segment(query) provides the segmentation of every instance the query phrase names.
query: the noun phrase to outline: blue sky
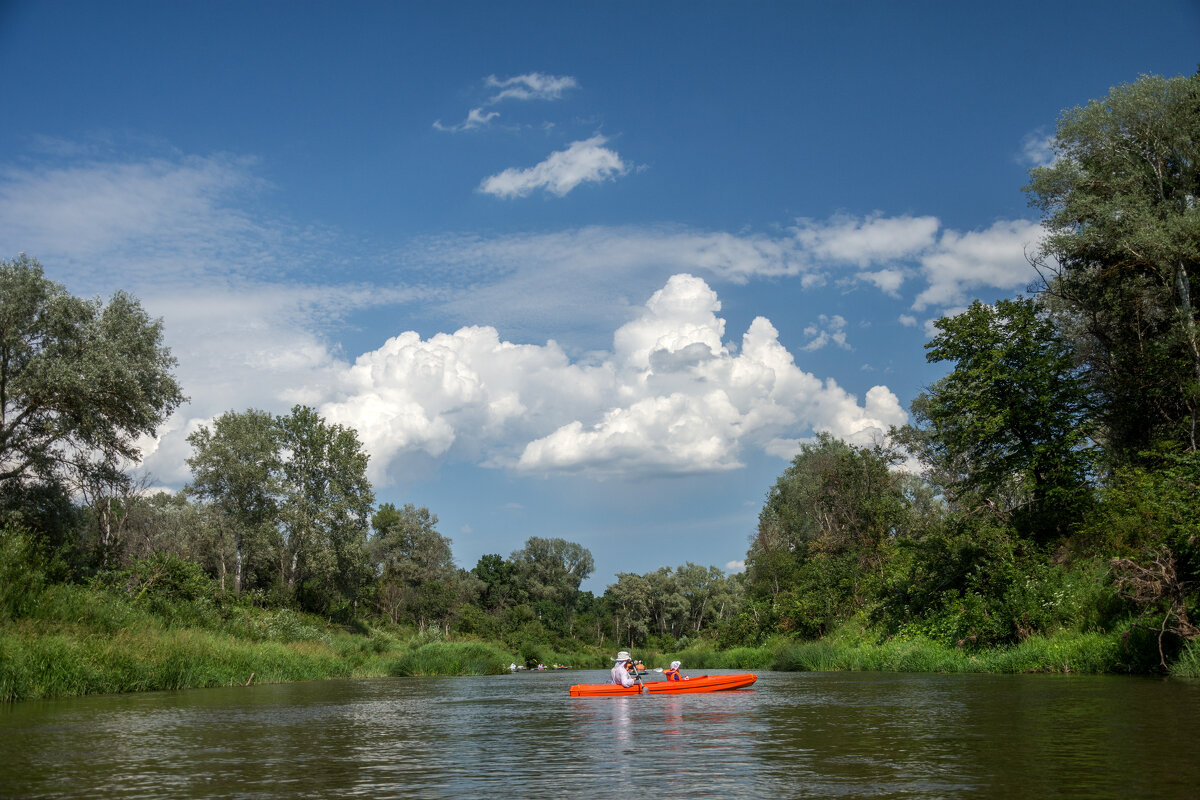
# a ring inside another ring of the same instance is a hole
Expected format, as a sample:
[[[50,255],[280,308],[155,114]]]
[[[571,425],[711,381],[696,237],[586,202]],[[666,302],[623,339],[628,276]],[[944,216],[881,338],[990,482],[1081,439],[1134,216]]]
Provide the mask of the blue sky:
[[[1028,168],[1049,158],[1044,145],[1059,112],[1146,73],[1191,75],[1200,59],[1200,2],[1140,2],[700,2],[660,3],[0,2],[0,256],[28,252],[74,294],[106,296],[125,288],[162,320],[190,400],[143,450],[155,485],[178,488],[188,480],[186,434],[225,411],[255,407],[282,413],[300,401],[357,430],[370,453],[378,500],[429,506],[465,568],[486,553],[510,554],[530,536],[561,536],[591,549],[597,571],[584,586],[600,593],[616,574],[692,562],[737,570],[764,496],[801,443],[821,430],[862,443],[905,421],[912,398],[943,371],[923,360],[930,321],[972,302],[1018,294],[1033,278],[1023,253],[1038,240],[1037,216],[1020,190]]]

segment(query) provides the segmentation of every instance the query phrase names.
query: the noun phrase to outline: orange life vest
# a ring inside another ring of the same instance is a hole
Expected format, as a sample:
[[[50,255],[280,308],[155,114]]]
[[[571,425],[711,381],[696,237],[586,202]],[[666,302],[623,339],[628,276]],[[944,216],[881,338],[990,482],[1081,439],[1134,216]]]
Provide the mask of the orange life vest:
[[[678,670],[668,669],[664,671],[664,678],[669,681],[680,681],[681,679]]]

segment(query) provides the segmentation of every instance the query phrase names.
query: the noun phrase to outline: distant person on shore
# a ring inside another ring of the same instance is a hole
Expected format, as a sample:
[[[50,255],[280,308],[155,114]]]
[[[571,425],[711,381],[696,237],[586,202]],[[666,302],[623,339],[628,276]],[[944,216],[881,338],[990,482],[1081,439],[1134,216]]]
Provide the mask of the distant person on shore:
[[[679,671],[681,667],[681,661],[672,661],[669,668],[664,671],[664,678],[668,681],[678,681],[682,680]]]
[[[611,671],[610,684],[619,685],[626,687],[632,687],[636,682],[634,675],[630,671],[631,660],[630,655],[627,651],[620,651],[614,659],[615,663]]]

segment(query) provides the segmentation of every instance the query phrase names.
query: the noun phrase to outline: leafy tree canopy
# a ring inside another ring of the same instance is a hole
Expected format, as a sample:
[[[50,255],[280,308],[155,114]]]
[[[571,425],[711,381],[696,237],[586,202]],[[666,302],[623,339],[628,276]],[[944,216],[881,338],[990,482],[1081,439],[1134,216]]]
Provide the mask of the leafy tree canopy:
[[[1077,514],[1086,480],[1089,442],[1085,421],[1085,394],[1075,375],[1074,355],[1050,319],[1033,300],[1019,298],[988,305],[976,301],[962,314],[935,322],[940,333],[926,345],[929,362],[952,361],[955,369],[915,400],[912,407],[915,424],[898,432],[898,438],[933,469],[933,476],[954,500],[969,492],[979,492],[990,504],[1027,509],[1024,519],[1031,526],[1048,525],[1053,532]]]
[[[1032,170],[1026,190],[1033,205],[1041,209],[1048,234],[1036,259],[1045,279],[1047,295],[1057,302],[1095,398],[1095,407],[1105,424],[1105,447],[1115,463],[1127,463],[1159,441],[1176,442],[1194,450],[1197,446],[1200,405],[1200,354],[1192,296],[1200,262],[1200,76],[1169,78],[1146,76],[1132,84],[1114,87],[1106,97],[1065,111],[1059,119],[1053,144],[1055,162]]]
[[[21,253],[16,259],[0,261],[0,490],[8,493],[27,483],[85,486],[98,480],[111,484],[125,483],[124,468],[141,458],[136,439],[151,434],[186,399],[172,373],[176,362],[163,342],[161,320],[152,320],[134,297],[119,291],[107,303],[70,296],[63,286],[47,279],[39,262]]]

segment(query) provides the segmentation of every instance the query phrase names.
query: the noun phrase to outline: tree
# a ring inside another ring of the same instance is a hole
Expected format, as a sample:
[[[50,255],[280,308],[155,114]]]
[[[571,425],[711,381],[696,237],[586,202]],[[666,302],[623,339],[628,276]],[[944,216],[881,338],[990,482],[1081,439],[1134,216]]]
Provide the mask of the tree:
[[[486,554],[481,556],[477,564],[471,571],[482,583],[481,602],[486,610],[502,610],[520,598],[516,580],[516,566],[498,554]]]
[[[327,612],[343,601],[356,608],[359,592],[369,579],[365,549],[374,493],[366,474],[368,459],[354,430],[326,422],[313,408],[296,405],[288,416],[275,420],[283,457],[280,487],[281,523],[285,536],[280,556],[281,580],[299,595],[302,604],[311,610]]]
[[[390,503],[385,503],[373,514],[372,524],[375,534],[369,545],[370,558],[379,577],[379,602],[382,610],[395,622],[410,620],[422,631],[430,624],[441,625],[446,623],[456,604],[458,587],[450,540],[435,530],[439,519],[426,508],[405,504],[400,510]]]
[[[1074,353],[1058,334],[1054,323],[1033,300],[1018,298],[988,306],[976,300],[965,313],[935,322],[940,332],[926,347],[929,362],[954,361],[955,368],[914,401],[912,408],[915,424],[899,432],[897,437],[928,465],[954,501],[971,492],[982,493],[984,501],[1017,512],[1019,529],[1042,536],[1061,534],[1078,515],[1086,498],[1089,461],[1085,393],[1075,374]]]
[[[62,285],[46,279],[41,264],[21,253],[16,259],[0,261],[0,494],[19,493],[30,483],[78,486],[104,483],[119,487],[128,483],[123,470],[141,459],[137,439],[152,435],[185,399],[172,371],[177,363],[163,343],[161,320],[152,320],[132,296],[117,291],[107,303],[70,296]]]
[[[645,641],[651,629],[653,614],[650,603],[652,592],[650,582],[646,577],[631,573],[617,573],[617,583],[607,587],[604,597],[608,605],[613,611],[614,638],[623,646],[633,647]]]
[[[281,468],[278,434],[274,418],[268,412],[251,409],[241,413],[230,411],[215,419],[211,429],[203,426],[187,437],[195,452],[187,461],[194,478],[185,491],[208,501],[232,524],[234,543],[234,592],[242,592],[245,580],[245,566],[251,550],[265,550],[269,530],[275,526],[278,510],[277,501]]]
[[[1200,430],[1200,354],[1192,296],[1200,260],[1200,74],[1189,78],[1146,76],[1132,84],[1114,87],[1105,98],[1065,111],[1059,119],[1054,140],[1055,162],[1032,170],[1026,190],[1033,205],[1041,210],[1048,234],[1034,260],[1045,278],[1045,293],[1056,302],[1085,369],[1083,374],[1105,427],[1104,446],[1117,465],[1134,461],[1157,441],[1175,442],[1195,451]]]
[[[688,562],[675,570],[675,578],[679,591],[687,602],[687,627],[693,633],[699,633],[708,621],[719,621],[734,598],[735,590],[730,580],[719,568],[712,566],[707,568]]]
[[[581,545],[558,538],[529,537],[523,548],[511,554],[511,560],[515,566],[521,587],[533,602],[548,601],[564,609],[568,634],[573,626],[572,613],[576,605],[579,586],[591,573],[594,568],[594,561],[591,553]]]
[[[893,539],[909,524],[909,508],[901,476],[890,469],[896,455],[883,448],[858,448],[822,433],[814,443],[806,443],[769,492],[759,518],[758,530],[747,555],[747,580],[748,608],[759,631],[776,627],[806,635],[820,634],[840,616],[858,608],[866,596],[866,583],[879,568]]]

